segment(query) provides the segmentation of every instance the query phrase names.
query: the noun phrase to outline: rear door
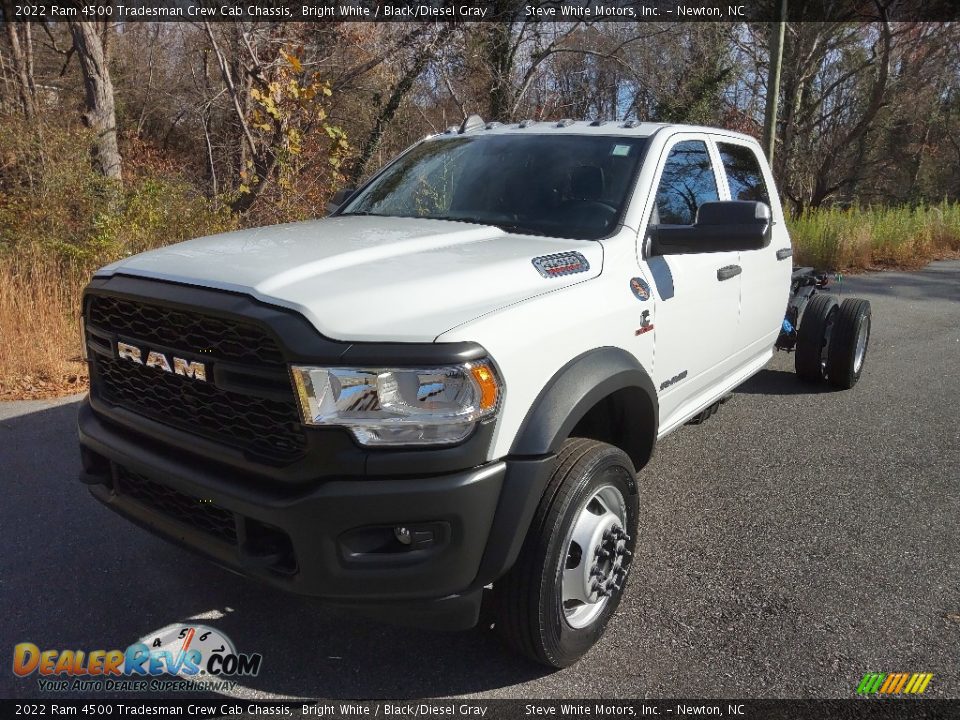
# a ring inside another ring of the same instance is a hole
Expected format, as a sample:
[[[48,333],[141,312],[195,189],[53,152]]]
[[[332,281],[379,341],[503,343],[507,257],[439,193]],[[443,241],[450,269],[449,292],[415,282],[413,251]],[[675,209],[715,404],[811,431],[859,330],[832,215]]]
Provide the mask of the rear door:
[[[759,156],[756,146],[736,139],[715,137],[716,147],[725,180],[720,188],[725,199],[762,202],[770,206],[773,223],[772,240],[767,247],[757,250],[740,251],[740,263],[742,270],[740,289],[740,317],[733,344],[737,365],[744,365],[771,349],[781,327],[787,303],[792,265],[789,254],[789,239],[783,221],[782,211],[772,184],[765,175],[766,162]]]
[[[739,263],[739,251],[710,252],[707,247],[703,253],[673,254],[646,258],[656,292],[654,324],[655,341],[654,380],[659,392],[661,431],[666,432],[696,407],[715,382],[729,371],[733,339],[738,321],[741,277],[735,272],[719,273],[722,268],[736,268]],[[682,133],[673,137],[664,148],[656,181],[655,192],[647,225],[693,225],[700,205],[706,202],[719,200],[722,177],[718,172],[716,159],[707,136],[694,133]]]

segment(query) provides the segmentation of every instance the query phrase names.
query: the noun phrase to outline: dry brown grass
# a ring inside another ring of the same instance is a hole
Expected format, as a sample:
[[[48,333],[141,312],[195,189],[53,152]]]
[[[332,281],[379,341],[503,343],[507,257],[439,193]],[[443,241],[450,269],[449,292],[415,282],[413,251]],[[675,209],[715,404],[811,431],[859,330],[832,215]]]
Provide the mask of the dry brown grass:
[[[797,263],[811,265],[819,269],[852,272],[882,269],[917,269],[936,259],[954,257],[960,253],[960,203],[945,203],[907,207],[830,208],[807,212],[788,221]]]
[[[37,252],[14,258],[0,256],[0,399],[15,399],[52,397],[84,390],[87,384],[86,367],[80,358],[79,301],[83,280],[82,274]]]

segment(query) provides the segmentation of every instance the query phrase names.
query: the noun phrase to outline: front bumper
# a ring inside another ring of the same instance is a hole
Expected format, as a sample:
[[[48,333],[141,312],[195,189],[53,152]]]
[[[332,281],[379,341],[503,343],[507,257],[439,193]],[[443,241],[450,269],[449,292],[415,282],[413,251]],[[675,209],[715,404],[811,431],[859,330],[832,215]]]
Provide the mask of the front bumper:
[[[546,467],[543,460],[491,463],[463,471],[422,477],[326,479],[295,486],[237,475],[224,466],[163,445],[97,415],[86,401],[80,409],[79,429],[84,468],[82,479],[95,497],[111,509],[159,535],[204,554],[222,566],[292,592],[314,596],[379,615],[382,607],[393,621],[428,622],[431,627],[469,627],[476,623],[483,586],[507,570],[514,560],[539,495],[531,492]],[[414,541],[405,546],[393,533],[396,526],[410,527]]]

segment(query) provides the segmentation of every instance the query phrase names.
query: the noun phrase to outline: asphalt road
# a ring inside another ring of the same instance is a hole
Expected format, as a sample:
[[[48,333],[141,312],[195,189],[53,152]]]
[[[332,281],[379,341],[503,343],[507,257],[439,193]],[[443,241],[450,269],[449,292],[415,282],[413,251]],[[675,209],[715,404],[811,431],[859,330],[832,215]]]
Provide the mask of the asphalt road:
[[[837,392],[801,385],[792,373],[792,356],[781,354],[704,425],[685,427],[661,443],[642,476],[639,549],[621,608],[598,646],[575,667],[553,673],[504,653],[489,630],[449,634],[390,627],[363,620],[245,581],[140,530],[99,506],[76,480],[78,465],[74,426],[78,400],[0,404],[0,525],[4,536],[0,559],[0,697],[37,697],[36,681],[15,679],[9,668],[13,644],[29,640],[44,648],[122,648],[154,629],[190,618],[204,618],[232,638],[240,650],[264,654],[263,672],[238,693],[245,697],[414,697],[458,695],[484,697],[850,697],[864,672],[933,672],[927,696],[960,698],[960,261],[934,263],[922,272],[871,274],[845,280],[844,293],[865,296],[873,302],[873,335],[863,379],[851,392]]]

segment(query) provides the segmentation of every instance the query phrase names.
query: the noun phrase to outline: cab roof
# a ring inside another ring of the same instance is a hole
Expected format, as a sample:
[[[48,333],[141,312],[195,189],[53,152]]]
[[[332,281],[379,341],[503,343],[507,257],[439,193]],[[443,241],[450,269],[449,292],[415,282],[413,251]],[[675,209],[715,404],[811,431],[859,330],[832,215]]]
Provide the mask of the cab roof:
[[[735,137],[745,141],[756,142],[755,138],[739,132],[720,128],[672,123],[659,123],[630,120],[574,120],[570,119],[556,120],[526,120],[511,123],[485,122],[478,115],[472,115],[459,126],[452,126],[437,135],[444,136],[467,134],[475,135],[486,134],[558,134],[601,135],[631,137],[650,137],[663,130],[671,132],[694,132]]]

